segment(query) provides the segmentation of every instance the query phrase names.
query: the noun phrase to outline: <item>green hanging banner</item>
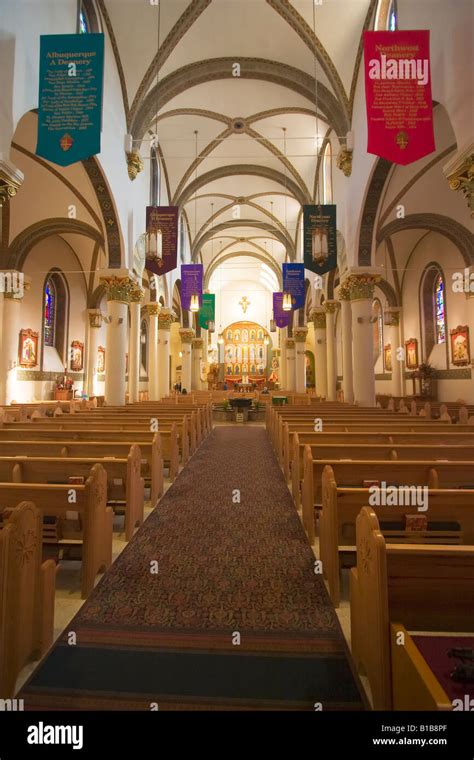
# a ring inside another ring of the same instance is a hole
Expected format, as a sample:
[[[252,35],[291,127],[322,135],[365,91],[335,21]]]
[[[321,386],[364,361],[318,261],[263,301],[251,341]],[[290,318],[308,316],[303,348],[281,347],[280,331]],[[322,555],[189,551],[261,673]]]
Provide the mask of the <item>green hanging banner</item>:
[[[36,154],[61,166],[67,166],[100,153],[101,141],[104,54],[104,34],[41,35],[40,40],[40,63],[38,129]]]
[[[204,293],[202,296],[202,305],[199,311],[199,324],[202,329],[208,329],[209,322],[215,322],[215,294]]]

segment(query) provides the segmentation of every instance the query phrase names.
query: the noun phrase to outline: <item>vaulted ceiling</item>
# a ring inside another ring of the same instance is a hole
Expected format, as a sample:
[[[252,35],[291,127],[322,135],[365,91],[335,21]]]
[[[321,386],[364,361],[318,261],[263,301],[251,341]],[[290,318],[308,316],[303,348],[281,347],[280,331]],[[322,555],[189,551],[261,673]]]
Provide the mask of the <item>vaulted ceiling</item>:
[[[328,0],[317,6],[313,0],[195,0],[160,0],[159,6],[143,2],[131,13],[132,4],[121,0],[98,0],[98,5],[113,42],[129,129],[143,157],[148,157],[151,137],[156,134],[170,202],[181,206],[186,215],[194,260],[202,260],[206,266],[237,255],[267,261],[271,267],[295,257],[301,220],[301,205],[315,199],[318,152],[329,134],[334,134],[342,145],[350,126],[354,86],[361,57],[361,36],[372,15],[376,0]]]

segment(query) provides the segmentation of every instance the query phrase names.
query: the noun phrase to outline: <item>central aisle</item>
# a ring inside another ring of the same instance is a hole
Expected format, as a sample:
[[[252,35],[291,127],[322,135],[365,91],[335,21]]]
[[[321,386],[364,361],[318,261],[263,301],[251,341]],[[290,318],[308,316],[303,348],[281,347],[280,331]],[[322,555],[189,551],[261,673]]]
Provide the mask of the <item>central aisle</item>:
[[[120,555],[21,692],[26,709],[149,709],[153,703],[161,709],[316,709],[364,709],[359,681],[353,676],[343,635],[320,575],[314,574],[314,557],[263,427],[219,427],[206,439],[125,550]],[[75,632],[77,644],[68,645],[68,632]]]

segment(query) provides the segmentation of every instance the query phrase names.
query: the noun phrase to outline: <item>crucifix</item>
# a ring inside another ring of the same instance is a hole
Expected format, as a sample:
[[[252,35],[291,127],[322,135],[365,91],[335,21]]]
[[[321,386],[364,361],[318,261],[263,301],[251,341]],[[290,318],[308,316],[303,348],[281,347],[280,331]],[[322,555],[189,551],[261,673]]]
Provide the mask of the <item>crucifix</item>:
[[[251,304],[250,300],[249,302],[246,296],[243,296],[239,304],[242,308],[244,314],[245,314],[249,305],[251,305]]]

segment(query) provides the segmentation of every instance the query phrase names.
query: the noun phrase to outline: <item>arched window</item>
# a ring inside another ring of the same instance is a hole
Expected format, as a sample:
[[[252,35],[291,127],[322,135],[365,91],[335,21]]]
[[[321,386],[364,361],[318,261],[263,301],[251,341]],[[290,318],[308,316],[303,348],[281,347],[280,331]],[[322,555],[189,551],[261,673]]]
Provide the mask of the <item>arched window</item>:
[[[379,299],[374,299],[372,309],[373,319],[374,317],[373,326],[373,343],[374,363],[377,361],[383,350],[383,311]]]
[[[445,301],[445,291],[444,282],[441,274],[437,275],[434,285],[433,299],[434,298],[433,310],[435,321],[435,329],[436,343],[440,344],[446,342],[446,324]]]
[[[42,334],[44,347],[48,347],[55,348],[63,364],[67,358],[66,355],[66,342],[68,322],[67,299],[67,291],[65,281],[59,272],[53,271],[47,277],[45,281],[43,293],[43,327]]]
[[[56,301],[57,297],[56,288],[52,277],[48,277],[45,285],[44,296],[43,333],[44,337],[44,345],[51,346],[55,345],[56,308]]]
[[[141,324],[140,335],[140,347],[141,365],[146,373],[148,369],[148,329],[146,320],[142,320]]]
[[[322,177],[323,181],[323,200],[324,204],[332,204],[333,200],[332,173],[332,147],[330,142],[328,142],[325,149],[323,157]]]

